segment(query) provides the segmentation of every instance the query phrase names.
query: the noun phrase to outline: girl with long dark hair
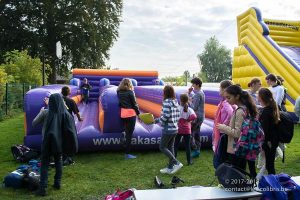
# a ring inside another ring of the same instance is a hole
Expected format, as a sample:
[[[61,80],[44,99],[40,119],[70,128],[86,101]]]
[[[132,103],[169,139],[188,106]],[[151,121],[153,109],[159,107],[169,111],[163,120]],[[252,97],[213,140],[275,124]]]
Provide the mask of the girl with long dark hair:
[[[270,90],[266,88],[261,88],[258,93],[258,100],[262,106],[263,107],[261,111],[261,113],[259,117],[259,122],[260,120],[265,136],[265,140],[263,144],[263,149],[265,153],[266,164],[266,168],[268,172],[268,174],[275,174],[275,169],[274,160],[275,162],[276,148],[278,147],[279,141],[277,135],[275,134],[276,126],[279,122],[280,120],[280,116],[278,106]]]
[[[230,85],[232,86],[227,87],[225,91],[225,96],[228,102],[232,105],[237,105],[238,107],[231,118],[229,125],[222,124],[218,124],[217,127],[220,131],[228,135],[228,142],[227,147],[228,159],[232,164],[241,168],[242,169],[246,169],[246,157],[239,157],[235,155],[235,151],[236,141],[239,139],[243,122],[248,114],[252,118],[256,118],[257,114],[257,109],[255,104],[251,96],[247,92],[242,90],[240,86],[234,85]],[[251,176],[254,178],[256,177],[255,165],[255,161],[248,161],[249,168]]]

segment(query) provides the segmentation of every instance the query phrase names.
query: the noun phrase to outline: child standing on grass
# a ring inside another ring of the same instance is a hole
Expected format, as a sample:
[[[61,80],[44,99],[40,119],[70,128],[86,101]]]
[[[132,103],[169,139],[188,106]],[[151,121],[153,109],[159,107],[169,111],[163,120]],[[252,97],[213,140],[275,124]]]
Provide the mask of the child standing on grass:
[[[244,170],[245,170],[247,162],[246,157],[240,157],[235,154],[236,141],[240,138],[243,121],[245,120],[246,115],[248,115],[252,118],[255,118],[257,115],[257,109],[253,100],[247,92],[242,90],[239,86],[235,85],[230,85],[232,86],[227,87],[224,94],[228,102],[232,105],[237,105],[238,107],[233,114],[230,121],[229,125],[217,123],[216,127],[220,130],[219,131],[228,135],[227,152],[227,156],[230,163]],[[256,177],[255,162],[248,160],[249,169],[252,177]]]
[[[120,113],[123,124],[123,128],[125,131],[125,159],[134,159],[137,157],[134,155],[130,154],[131,150],[131,142],[134,130],[135,130],[136,119],[137,117],[140,113],[138,105],[136,101],[135,93],[134,92],[134,88],[130,79],[128,78],[123,78],[118,87],[117,92],[118,99],[121,112]]]
[[[227,157],[227,152],[226,154],[227,146],[227,135],[223,133],[218,130],[216,125],[218,124],[222,124],[229,125],[230,120],[236,108],[236,105],[231,105],[226,99],[224,93],[226,88],[234,84],[231,80],[224,80],[220,82],[219,95],[223,98],[219,104],[215,115],[213,130],[212,141],[212,146],[214,154],[213,161],[213,162],[215,169],[221,164],[226,161]]]
[[[187,161],[187,164],[190,165],[192,164],[191,155],[190,139],[191,137],[191,121],[195,120],[197,117],[195,113],[192,109],[188,107],[188,102],[189,98],[187,94],[181,94],[180,97],[180,103],[181,105],[179,107],[180,114],[180,118],[178,124],[178,134],[176,135],[175,142],[175,157],[177,157],[178,146],[181,139],[184,138]]]
[[[205,95],[202,89],[201,90],[202,85],[202,81],[200,78],[196,77],[191,80],[192,85],[188,90],[189,97],[191,98],[190,105],[192,109],[193,109],[197,116],[197,119],[192,122],[192,134],[191,143],[192,141],[191,147],[193,151],[191,152],[192,157],[199,157],[200,153],[201,145],[200,132],[201,126],[204,120],[205,114],[204,108],[205,100]]]
[[[34,119],[32,123],[33,127],[43,122],[42,134],[41,155],[41,160],[40,179],[39,188],[36,193],[36,195],[41,196],[45,196],[48,183],[48,173],[50,159],[53,155],[55,163],[55,171],[53,189],[61,189],[62,169],[62,154],[71,155],[77,152],[78,147],[77,138],[77,134],[75,125],[73,117],[68,112],[64,103],[63,99],[60,94],[56,93],[50,96],[49,101],[49,108],[47,109],[42,108],[38,115]]]
[[[261,88],[258,93],[258,100],[262,106],[263,107],[260,114],[259,119],[261,123],[265,136],[265,140],[263,144],[264,156],[263,160],[265,160],[265,166],[262,166],[262,167],[259,174],[257,175],[257,179],[260,179],[264,174],[265,168],[268,172],[268,174],[276,174],[275,171],[275,167],[274,162],[275,160],[276,150],[279,144],[279,140],[276,134],[276,125],[279,123],[280,119],[279,109],[277,104],[270,90],[266,88]]]
[[[169,159],[169,162],[167,167],[160,170],[161,173],[173,174],[177,172],[183,165],[175,158],[174,153],[174,144],[176,135],[178,132],[178,122],[180,114],[178,107],[179,106],[176,99],[175,94],[174,88],[172,86],[168,85],[164,87],[163,93],[164,97],[161,114],[160,118],[155,119],[155,123],[156,123],[160,122],[162,129],[162,134],[159,148],[161,152],[165,154]]]

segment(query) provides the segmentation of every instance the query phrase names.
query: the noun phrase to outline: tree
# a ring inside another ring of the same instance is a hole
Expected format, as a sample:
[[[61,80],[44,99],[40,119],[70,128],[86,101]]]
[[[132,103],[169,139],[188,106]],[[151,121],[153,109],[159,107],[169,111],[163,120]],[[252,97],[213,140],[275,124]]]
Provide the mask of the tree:
[[[218,40],[217,40],[215,36],[210,38],[206,41],[204,48],[204,51],[199,55],[197,56],[200,64],[202,65],[202,70],[201,70],[207,77],[207,81],[210,82],[219,82],[225,79],[230,79],[231,77],[232,66],[231,63],[231,53],[229,49],[222,45],[221,46]]]
[[[99,68],[105,65],[105,60],[109,58],[109,50],[118,36],[118,28],[121,20],[122,0],[58,0],[54,1],[50,0],[33,0],[29,1],[25,0],[8,0],[0,2],[0,64],[4,61],[4,53],[15,49],[20,50],[28,49],[29,54],[34,57],[38,56],[42,58],[43,52],[52,69],[50,76],[50,82],[55,83],[57,74],[64,71],[71,62],[74,68]],[[56,57],[56,44],[57,40],[61,42],[63,50],[63,56],[60,62],[61,69],[57,70],[58,63]]]
[[[6,82],[17,83],[24,83],[41,85],[42,81],[42,70],[41,68],[42,64],[39,58],[32,58],[29,56],[27,51],[22,51],[20,52],[16,50],[15,50],[11,52],[7,52],[4,57],[5,64],[0,65],[0,76],[0,80],[5,80]]]

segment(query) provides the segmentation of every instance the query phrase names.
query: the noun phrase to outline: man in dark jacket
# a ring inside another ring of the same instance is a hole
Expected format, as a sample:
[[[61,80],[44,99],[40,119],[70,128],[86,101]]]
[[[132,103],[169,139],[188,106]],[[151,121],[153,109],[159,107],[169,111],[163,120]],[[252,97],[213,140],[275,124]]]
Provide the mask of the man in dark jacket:
[[[56,172],[54,178],[54,183],[53,187],[56,189],[60,189],[61,185],[62,169],[62,152],[69,155],[77,153],[78,145],[76,130],[74,120],[72,116],[68,112],[65,105],[63,100],[60,94],[52,94],[49,99],[49,108],[47,109],[42,108],[39,114],[35,118],[32,123],[33,127],[40,123],[43,123],[42,134],[41,161],[41,168],[40,185],[39,189],[36,194],[40,196],[46,196],[46,191],[48,179],[48,169],[51,155],[54,157],[55,165]]]

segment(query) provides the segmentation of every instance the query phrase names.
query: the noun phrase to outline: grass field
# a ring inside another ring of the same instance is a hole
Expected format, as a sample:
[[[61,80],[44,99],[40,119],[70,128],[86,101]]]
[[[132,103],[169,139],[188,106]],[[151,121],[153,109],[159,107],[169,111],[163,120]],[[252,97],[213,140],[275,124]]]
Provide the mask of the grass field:
[[[63,172],[62,189],[58,191],[54,191],[50,186],[48,190],[48,196],[41,198],[42,199],[103,199],[106,194],[114,192],[118,188],[122,190],[129,188],[144,189],[149,189],[154,188],[153,179],[158,174],[165,184],[170,185],[171,175],[161,175],[159,169],[163,168],[166,164],[167,160],[159,151],[154,152],[136,152],[138,158],[134,160],[124,160],[122,152],[112,152],[82,153],[75,156],[76,165],[64,167]],[[0,175],[3,179],[7,174],[21,164],[14,161],[10,151],[10,147],[15,144],[21,144],[23,139],[23,115],[19,115],[14,118],[0,122]],[[196,185],[209,186],[210,184],[217,185],[217,181],[214,175],[214,169],[212,165],[212,150],[203,150],[199,158],[195,159],[193,166],[184,166],[176,175],[183,179],[185,183],[178,186],[189,186]],[[277,173],[282,172],[287,173],[292,176],[300,175],[300,128],[298,124],[292,143],[287,145],[286,156],[286,160],[284,164],[279,160],[276,161],[276,167]],[[30,192],[24,189],[14,190],[10,188],[0,188],[0,199],[39,199]],[[185,151],[179,152],[179,160],[186,164]],[[53,180],[54,170],[52,169],[49,174],[49,185],[52,185]]]

